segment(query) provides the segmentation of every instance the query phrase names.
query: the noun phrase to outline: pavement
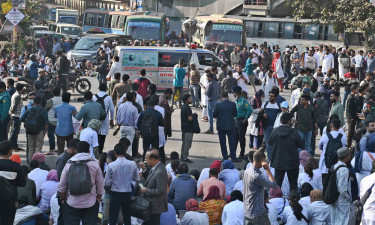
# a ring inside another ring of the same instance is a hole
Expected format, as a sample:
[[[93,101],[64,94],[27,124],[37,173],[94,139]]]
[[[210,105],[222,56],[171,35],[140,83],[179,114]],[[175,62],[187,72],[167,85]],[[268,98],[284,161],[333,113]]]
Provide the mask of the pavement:
[[[192,146],[190,150],[190,154],[189,158],[194,162],[188,164],[190,170],[194,169],[199,170],[209,167],[214,160],[220,160],[222,159],[219,141],[216,128],[216,123],[214,120],[214,130],[215,134],[203,134],[204,131],[208,130],[209,122],[203,122],[200,120],[202,116],[202,110],[197,108],[192,108],[192,111],[198,114],[198,118],[201,130],[201,134],[194,134]],[[173,151],[181,152],[181,144],[182,146],[181,135],[182,137],[180,118],[180,110],[176,109],[172,115],[172,137],[168,138],[167,143],[165,146],[165,152],[167,156]],[[109,133],[106,138],[104,152],[112,150],[119,140],[119,133],[117,136],[113,136],[114,128],[110,128]],[[26,139],[25,130],[22,124],[18,140],[19,147],[26,149]],[[71,104],[79,110],[82,107],[83,103],[77,101],[77,98],[84,96],[76,92],[72,93]],[[55,168],[55,162],[58,155],[51,155],[53,156],[46,155],[46,162],[51,168]],[[91,91],[95,94],[98,92],[98,82],[96,78],[88,77],[92,85]],[[26,151],[13,152],[20,155],[22,163],[26,164]],[[46,134],[42,151],[45,153],[49,150],[48,138]],[[279,93],[288,101],[290,100],[290,90],[285,90]],[[236,168],[243,169],[246,162],[243,161],[239,163],[235,163]],[[246,137],[246,145],[247,147],[245,153],[249,153],[250,149],[248,146],[249,140],[249,134]],[[254,95],[254,91],[252,87],[248,86],[249,93],[250,97]],[[142,139],[140,139],[140,152],[142,155]],[[316,149],[315,153],[317,157],[320,153],[320,150]],[[317,145],[320,138],[320,134],[317,137]],[[237,156],[239,153],[239,147],[238,145]],[[26,100],[23,104],[27,104]]]

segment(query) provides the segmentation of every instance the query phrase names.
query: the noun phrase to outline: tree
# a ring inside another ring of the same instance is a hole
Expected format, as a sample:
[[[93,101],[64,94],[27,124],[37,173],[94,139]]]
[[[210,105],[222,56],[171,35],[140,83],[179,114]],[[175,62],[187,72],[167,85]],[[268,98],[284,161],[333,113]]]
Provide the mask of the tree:
[[[375,6],[368,0],[287,0],[287,4],[293,8],[293,15],[295,19],[307,18],[312,19],[313,23],[317,23],[332,24],[335,32],[338,33],[342,33],[345,31],[352,32],[361,30],[367,35],[374,33],[375,15]]]

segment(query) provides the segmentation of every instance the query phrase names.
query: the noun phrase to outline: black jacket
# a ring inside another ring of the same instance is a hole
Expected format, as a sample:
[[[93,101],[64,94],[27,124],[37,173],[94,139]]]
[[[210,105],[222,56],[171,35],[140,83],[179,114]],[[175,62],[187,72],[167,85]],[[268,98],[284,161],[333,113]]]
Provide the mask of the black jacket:
[[[281,170],[288,170],[297,169],[299,166],[299,159],[298,148],[304,147],[304,143],[303,140],[299,134],[297,129],[293,128],[289,126],[281,125],[281,126],[273,130],[269,138],[269,142],[272,147],[271,166],[276,169]]]
[[[356,104],[357,103],[356,98],[354,95],[350,94],[348,97],[346,105],[346,117],[349,118],[353,118],[351,119],[357,118],[357,112],[358,108]]]

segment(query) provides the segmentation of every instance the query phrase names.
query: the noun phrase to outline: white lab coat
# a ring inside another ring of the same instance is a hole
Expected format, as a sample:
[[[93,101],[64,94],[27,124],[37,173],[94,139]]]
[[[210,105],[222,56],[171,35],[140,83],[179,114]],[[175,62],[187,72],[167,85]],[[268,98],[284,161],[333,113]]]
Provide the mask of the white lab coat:
[[[373,186],[371,195],[369,197],[363,207],[362,221],[362,225],[375,225],[375,186],[374,188]],[[363,196],[372,185],[375,181],[375,173],[372,174],[362,179],[361,183],[360,184],[360,197],[362,198]]]
[[[121,73],[122,65],[120,62],[113,62],[109,72],[107,76],[106,75],[107,80],[109,78],[111,78],[111,80],[114,80],[114,74],[117,73]]]
[[[326,54],[322,56],[322,71],[323,73],[327,73],[329,69],[334,68],[334,58],[332,54],[326,55]]]
[[[276,78],[272,76],[270,79],[268,75],[267,76],[266,75],[262,81],[262,83],[261,87],[265,94],[265,98],[268,102],[268,98],[269,92],[272,88],[274,86],[278,86],[278,82]]]
[[[164,133],[164,127],[159,126],[159,147],[161,147],[166,144],[166,141]],[[165,115],[165,111],[164,108],[158,105],[157,105],[153,108],[156,110],[160,112],[164,120]]]
[[[329,225],[330,223],[330,205],[325,204],[323,201],[313,201],[307,208],[309,213],[310,221],[309,225],[325,225],[325,224]]]
[[[208,101],[207,96],[205,92],[206,90],[203,88],[201,88],[201,103],[203,106],[207,106]],[[207,79],[206,73],[205,73],[201,76],[200,81],[200,82],[207,90],[208,86],[208,82],[209,83]]]
[[[105,120],[100,120],[101,124],[101,129],[99,130],[99,134],[102,135],[108,135],[109,131],[109,120],[113,120],[114,118],[114,107],[112,99],[109,95],[104,99],[105,111],[107,114],[107,116]],[[101,91],[97,94],[99,97],[103,97],[103,96],[108,93]],[[97,101],[97,99],[95,95],[93,97],[93,101]],[[108,116],[109,113],[109,118]]]
[[[284,74],[282,66],[281,58],[279,58],[276,63],[276,71],[275,71],[277,75],[278,78],[281,79],[279,78],[284,78]]]

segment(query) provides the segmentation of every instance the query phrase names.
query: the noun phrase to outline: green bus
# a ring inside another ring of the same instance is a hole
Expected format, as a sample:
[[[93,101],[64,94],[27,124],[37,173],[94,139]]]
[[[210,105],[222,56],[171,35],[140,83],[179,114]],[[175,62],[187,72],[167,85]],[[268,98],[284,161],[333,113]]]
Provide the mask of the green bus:
[[[125,25],[125,34],[132,35],[133,39],[145,40],[150,41],[154,44],[159,40],[164,44],[166,34],[168,29],[167,24],[167,18],[164,13],[147,11],[148,12],[139,11],[127,17]]]

